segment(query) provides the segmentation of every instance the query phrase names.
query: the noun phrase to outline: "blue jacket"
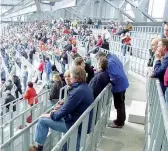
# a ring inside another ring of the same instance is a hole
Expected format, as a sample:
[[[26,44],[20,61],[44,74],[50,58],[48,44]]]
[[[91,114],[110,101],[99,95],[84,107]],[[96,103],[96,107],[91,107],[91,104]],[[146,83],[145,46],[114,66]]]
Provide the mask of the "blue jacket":
[[[107,57],[109,65],[108,66],[108,71],[112,85],[112,92],[120,92],[124,91],[129,87],[129,83],[126,75],[124,71],[123,66],[121,62],[118,58],[117,56],[109,54]]]
[[[94,97],[95,100],[96,98],[107,85],[109,82],[110,84],[110,79],[109,75],[107,71],[101,71],[95,74],[95,75],[90,82],[89,85],[92,89]]]
[[[51,114],[51,119],[55,121],[62,120],[60,119],[64,118],[68,129],[73,125],[87,108],[92,104],[94,100],[92,91],[90,87],[85,83],[73,83],[72,85],[72,89],[69,93],[67,99],[64,104],[58,111]],[[90,130],[92,115],[90,117],[89,128]]]
[[[45,70],[47,74],[50,74],[52,71],[52,69],[51,66],[52,68],[51,63],[50,61],[47,61],[45,65]]]
[[[163,91],[163,93],[165,93],[166,87],[164,85],[164,75],[168,66],[168,54],[167,52],[163,58],[162,62],[159,60],[156,61],[154,67],[154,77],[159,79],[160,81],[161,86]]]

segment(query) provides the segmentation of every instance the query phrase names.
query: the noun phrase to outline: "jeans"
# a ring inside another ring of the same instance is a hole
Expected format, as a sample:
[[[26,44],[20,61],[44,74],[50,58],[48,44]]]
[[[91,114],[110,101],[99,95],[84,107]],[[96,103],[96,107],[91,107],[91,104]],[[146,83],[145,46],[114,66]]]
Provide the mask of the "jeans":
[[[46,78],[48,85],[50,81],[50,73],[46,73]]]
[[[61,65],[62,69],[62,73],[66,72],[65,71],[65,64],[62,63]]]
[[[57,121],[53,121],[52,119],[48,118],[40,118],[38,121],[35,132],[35,142],[42,146],[43,146],[46,140],[49,130],[50,127],[53,130],[55,130],[59,132],[66,133],[68,130],[66,126],[66,125],[65,121],[61,120]],[[78,134],[77,141],[76,151],[79,151],[80,147],[80,142],[81,136],[82,135]],[[65,143],[66,144],[62,147],[62,151],[68,151],[67,145],[69,144]]]
[[[58,121],[53,121],[52,119],[48,118],[40,118],[38,121],[35,133],[35,142],[36,142],[40,145],[44,145],[45,142],[48,134],[49,128],[50,128],[57,131],[61,132],[66,133],[68,129],[67,128],[65,123],[66,122],[62,120]]]
[[[22,90],[20,86],[19,88],[17,87],[15,91],[16,98],[19,98],[19,95],[18,93],[19,91],[22,96]]]
[[[128,45],[124,44],[122,46],[122,55],[125,56],[126,54],[127,46]]]
[[[27,78],[23,78],[23,90],[25,93],[27,86]]]

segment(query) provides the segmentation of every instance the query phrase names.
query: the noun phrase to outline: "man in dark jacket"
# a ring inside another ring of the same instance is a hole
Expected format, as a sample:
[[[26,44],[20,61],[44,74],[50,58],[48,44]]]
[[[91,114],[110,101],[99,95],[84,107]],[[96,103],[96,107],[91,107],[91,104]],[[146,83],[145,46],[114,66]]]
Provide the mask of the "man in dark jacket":
[[[92,79],[89,84],[89,85],[92,89],[94,97],[95,100],[96,98],[107,85],[109,82],[110,84],[110,79],[109,75],[107,71],[108,67],[108,60],[105,58],[100,58],[100,60],[98,62],[98,71]]]
[[[160,82],[162,89],[163,93],[165,93],[166,87],[164,85],[164,75],[168,66],[168,39],[161,39],[158,44],[158,48],[156,52],[156,62],[154,66],[154,72],[152,76],[150,77],[154,78],[158,78]]]
[[[68,44],[64,46],[64,49],[68,51],[71,51],[72,49],[72,45],[71,40],[67,39],[69,40],[67,40]]]
[[[85,110],[92,104],[94,100],[93,95],[91,88],[87,85],[86,80],[86,73],[84,69],[80,67],[73,67],[70,71],[71,81],[72,85],[72,89],[69,93],[67,99],[63,105],[59,110],[55,110],[50,113],[51,114],[46,114],[42,115],[40,119],[38,121],[35,133],[35,142],[39,145],[30,147],[29,151],[41,151],[43,150],[43,146],[47,137],[49,129],[50,128],[63,133],[67,132],[71,126],[75,123]],[[88,129],[90,129],[91,125],[92,114],[90,114],[89,121]],[[76,147],[79,148],[79,146]]]
[[[5,84],[5,90],[3,91],[7,91],[7,90],[11,91],[13,87],[12,80],[8,80]]]
[[[106,40],[105,38],[102,45],[103,50],[104,49],[109,50],[109,44]]]
[[[19,95],[18,93],[19,91],[22,96],[22,91],[21,86],[22,88],[19,77],[15,75],[13,75],[13,81],[16,87],[15,94],[17,99],[18,97],[19,99]]]
[[[8,112],[10,108],[10,104],[9,103],[15,100],[15,98],[11,93],[11,91],[7,90],[6,92],[6,96],[4,100],[4,105],[7,104],[9,105],[6,105],[6,108]],[[13,111],[16,111],[16,107],[14,104],[13,109]]]
[[[68,63],[68,56],[66,50],[64,49],[60,57],[60,59],[62,67],[62,71],[64,74],[65,70],[65,67]]]

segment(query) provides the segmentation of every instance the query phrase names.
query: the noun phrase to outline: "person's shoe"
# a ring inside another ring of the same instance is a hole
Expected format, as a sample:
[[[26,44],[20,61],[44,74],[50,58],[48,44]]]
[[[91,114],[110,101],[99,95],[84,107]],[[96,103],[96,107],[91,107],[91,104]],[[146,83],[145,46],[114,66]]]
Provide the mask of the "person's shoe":
[[[113,128],[122,128],[124,126],[120,126],[115,124],[115,119],[113,122],[109,122],[107,125],[108,127]]]
[[[29,151],[38,151],[38,148],[35,146],[30,146]]]

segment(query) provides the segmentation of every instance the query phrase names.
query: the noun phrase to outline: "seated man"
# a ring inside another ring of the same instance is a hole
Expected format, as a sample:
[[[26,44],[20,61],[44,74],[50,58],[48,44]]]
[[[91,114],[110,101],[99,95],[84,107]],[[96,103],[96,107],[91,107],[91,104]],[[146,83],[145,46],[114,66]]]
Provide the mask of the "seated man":
[[[59,110],[54,110],[49,113],[51,114],[46,114],[42,115],[37,124],[36,130],[35,133],[35,141],[38,145],[30,147],[29,151],[41,151],[43,150],[43,146],[47,137],[48,132],[50,128],[57,131],[61,132],[66,133],[69,129],[78,119],[87,108],[92,104],[94,100],[92,91],[86,83],[86,73],[84,69],[80,67],[74,67],[70,70],[71,84],[72,89],[69,93],[67,99],[64,104],[63,104]],[[90,120],[89,125],[91,122]]]

